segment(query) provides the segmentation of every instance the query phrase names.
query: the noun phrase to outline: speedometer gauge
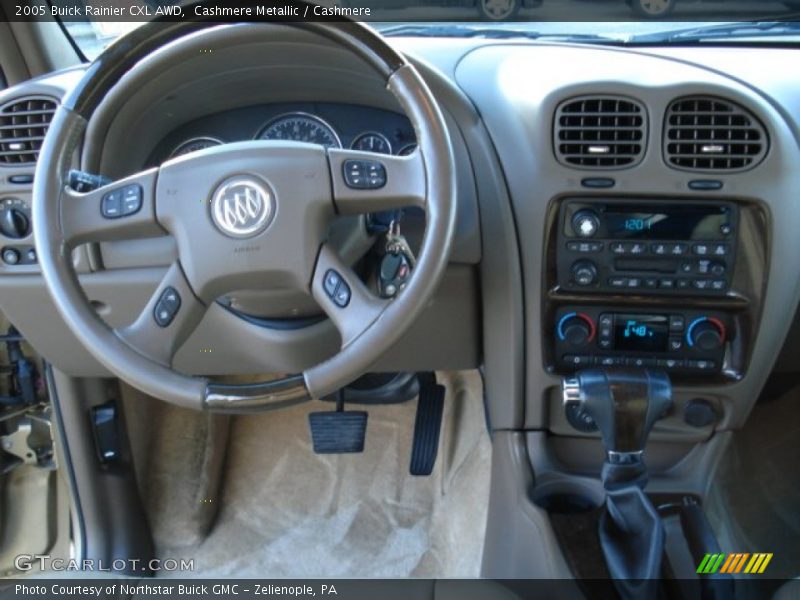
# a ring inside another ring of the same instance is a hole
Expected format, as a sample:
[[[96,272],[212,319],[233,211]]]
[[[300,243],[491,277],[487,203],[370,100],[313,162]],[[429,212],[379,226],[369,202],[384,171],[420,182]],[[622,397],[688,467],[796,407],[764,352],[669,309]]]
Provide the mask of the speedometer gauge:
[[[221,140],[209,137],[198,137],[186,140],[179,145],[170,153],[169,157],[170,159],[202,150],[208,148],[224,144]]]
[[[351,149],[356,150],[385,154],[392,154],[392,146],[388,139],[382,134],[375,132],[368,132],[360,134],[352,143]]]
[[[268,140],[285,140],[311,143],[329,147],[341,148],[341,144],[338,136],[330,125],[318,117],[305,113],[291,113],[277,118],[272,121],[257,135],[255,139]]]

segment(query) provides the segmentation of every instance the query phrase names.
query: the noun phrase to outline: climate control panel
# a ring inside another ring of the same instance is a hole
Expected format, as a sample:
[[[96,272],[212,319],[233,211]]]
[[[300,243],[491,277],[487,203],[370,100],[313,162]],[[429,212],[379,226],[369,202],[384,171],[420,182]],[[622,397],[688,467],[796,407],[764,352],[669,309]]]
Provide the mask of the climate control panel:
[[[595,306],[589,307],[571,306],[557,310],[553,324],[554,359],[561,370],[574,370],[590,366],[643,368],[652,367],[687,374],[717,373],[721,370],[727,344],[731,340],[733,333],[729,318],[724,314],[710,311],[666,309],[646,312]]]

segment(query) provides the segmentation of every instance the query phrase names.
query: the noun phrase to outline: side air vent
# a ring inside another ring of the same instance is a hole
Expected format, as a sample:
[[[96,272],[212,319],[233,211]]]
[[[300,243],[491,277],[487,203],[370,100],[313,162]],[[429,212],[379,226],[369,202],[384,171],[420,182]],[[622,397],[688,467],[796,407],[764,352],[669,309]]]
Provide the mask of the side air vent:
[[[609,169],[629,167],[639,162],[643,156],[646,137],[646,111],[640,103],[626,98],[610,96],[584,96],[566,101],[557,107],[554,126],[554,142],[556,157],[562,163],[572,166],[595,169]]]
[[[762,160],[767,151],[768,141],[764,126],[748,111],[739,105],[725,99],[698,96],[681,98],[672,102],[667,109],[665,128],[664,146],[665,160],[672,166],[683,170],[724,172],[739,171],[751,168]]]
[[[31,165],[35,163],[45,135],[57,106],[55,101],[46,97],[28,97],[12,101],[0,107],[0,166],[7,165]]]

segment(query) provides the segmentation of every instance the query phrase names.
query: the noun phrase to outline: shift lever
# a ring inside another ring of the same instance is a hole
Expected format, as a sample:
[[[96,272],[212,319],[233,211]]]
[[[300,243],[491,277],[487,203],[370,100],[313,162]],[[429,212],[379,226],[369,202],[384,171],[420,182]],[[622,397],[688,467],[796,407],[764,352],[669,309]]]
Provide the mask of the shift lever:
[[[642,458],[647,439],[655,422],[666,414],[671,404],[671,383],[664,372],[645,370],[626,370],[610,371],[595,369],[577,372],[574,377],[562,379],[562,391],[564,404],[576,403],[592,417],[600,431],[606,452],[606,459],[601,476],[607,493],[606,510],[601,517],[599,527],[601,546],[617,590],[623,598],[650,598],[656,596],[664,544],[664,531],[659,515],[642,490],[647,482],[647,471]]]

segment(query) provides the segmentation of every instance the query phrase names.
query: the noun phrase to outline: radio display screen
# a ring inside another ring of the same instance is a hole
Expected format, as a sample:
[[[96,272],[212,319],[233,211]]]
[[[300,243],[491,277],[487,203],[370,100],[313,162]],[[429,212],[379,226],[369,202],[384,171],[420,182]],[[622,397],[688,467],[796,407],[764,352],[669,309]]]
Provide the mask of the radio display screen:
[[[638,352],[667,352],[669,331],[668,317],[661,315],[638,315],[616,314],[614,324],[614,350]]]
[[[607,237],[615,239],[682,240],[713,240],[722,238],[721,231],[724,225],[729,225],[730,219],[727,211],[720,207],[703,207],[695,206],[667,207],[659,206],[650,211],[642,211],[643,204],[627,210],[625,205],[610,205],[604,213],[604,218]]]

